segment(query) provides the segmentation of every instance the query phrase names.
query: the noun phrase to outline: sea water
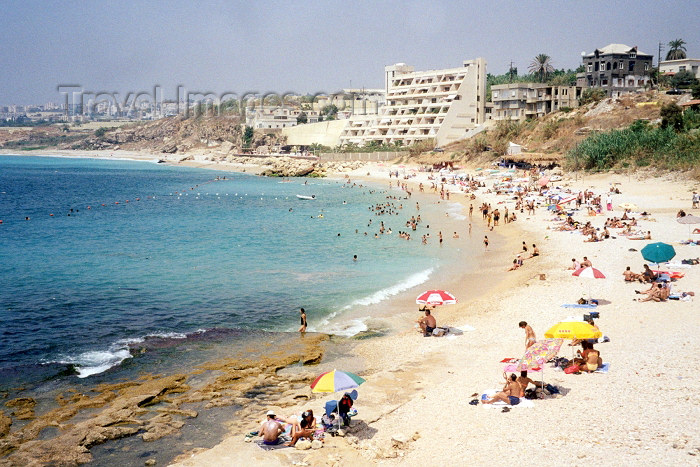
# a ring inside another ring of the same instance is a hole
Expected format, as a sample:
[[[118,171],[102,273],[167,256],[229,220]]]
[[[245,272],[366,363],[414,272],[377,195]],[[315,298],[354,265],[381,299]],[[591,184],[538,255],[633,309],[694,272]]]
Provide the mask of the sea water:
[[[406,196],[403,192],[382,186],[353,186],[336,180],[263,178],[244,174],[168,166],[150,162],[50,157],[0,156],[0,390],[23,385],[38,387],[48,381],[109,381],[109,375],[137,362],[148,366],[149,360],[133,351],[135,345],[149,343],[155,348],[177,348],[178,343],[206,341],[207,336],[227,336],[229,342],[294,332],[299,324],[299,306],[308,310],[309,330],[348,335],[367,329],[362,309],[370,313],[375,305],[427,281],[436,270],[455,259],[450,253],[433,245],[421,247],[419,233],[409,243],[397,235],[411,215],[421,214],[424,219],[445,214],[426,207],[417,213],[415,200],[386,198]],[[159,369],[190,365],[205,357],[194,352],[163,352],[158,359]],[[388,202],[393,203],[399,215],[376,216],[370,206]],[[394,233],[376,236],[381,221]],[[296,195],[316,196],[314,200],[299,200]],[[461,216],[452,205],[452,216]]]

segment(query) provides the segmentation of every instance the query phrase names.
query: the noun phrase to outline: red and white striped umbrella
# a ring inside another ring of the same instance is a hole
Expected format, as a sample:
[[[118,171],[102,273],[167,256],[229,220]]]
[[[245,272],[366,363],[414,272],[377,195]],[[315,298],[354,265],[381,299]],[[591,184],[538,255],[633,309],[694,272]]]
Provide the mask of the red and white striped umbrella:
[[[580,268],[571,275],[575,276],[588,279],[605,279],[606,277],[601,271],[592,267],[586,267],[584,268]],[[588,297],[590,301],[591,298],[591,291],[590,284],[589,282],[588,293]]]
[[[579,277],[593,279],[605,279],[606,277],[601,271],[592,267],[586,267],[584,268],[579,268],[578,270],[574,271],[572,275]]]
[[[457,300],[455,296],[449,292],[442,290],[428,290],[419,295],[416,299],[416,303],[419,304],[439,305],[448,304],[456,304]]]

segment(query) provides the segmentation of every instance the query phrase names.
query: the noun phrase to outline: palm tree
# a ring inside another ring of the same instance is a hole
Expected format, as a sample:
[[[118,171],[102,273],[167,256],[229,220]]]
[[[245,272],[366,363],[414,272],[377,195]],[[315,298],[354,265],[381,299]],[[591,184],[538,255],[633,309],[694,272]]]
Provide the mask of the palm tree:
[[[666,60],[671,60],[686,59],[686,48],[683,46],[687,43],[682,39],[677,39],[669,42],[668,44],[670,48],[666,56]]]
[[[554,68],[551,63],[551,57],[545,54],[538,54],[533,60],[530,65],[528,69],[530,72],[539,76],[541,82],[544,82],[548,74],[553,72]]]

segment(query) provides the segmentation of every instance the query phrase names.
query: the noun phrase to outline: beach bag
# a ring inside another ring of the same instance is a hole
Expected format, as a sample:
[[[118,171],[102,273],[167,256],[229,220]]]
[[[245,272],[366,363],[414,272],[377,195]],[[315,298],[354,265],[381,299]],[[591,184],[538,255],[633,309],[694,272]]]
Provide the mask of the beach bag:
[[[569,374],[576,373],[580,371],[579,365],[572,365],[564,369],[565,374]]]
[[[433,335],[434,336],[439,337],[444,336],[447,330],[448,329],[437,327],[439,328],[435,328],[432,333]]]

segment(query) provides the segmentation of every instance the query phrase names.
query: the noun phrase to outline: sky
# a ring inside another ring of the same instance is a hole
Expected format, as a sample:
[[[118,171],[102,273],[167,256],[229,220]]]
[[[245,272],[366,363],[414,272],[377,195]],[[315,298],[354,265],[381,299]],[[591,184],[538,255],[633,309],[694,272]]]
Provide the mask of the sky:
[[[154,86],[160,86],[166,99],[174,98],[179,84],[190,92],[236,93],[304,93],[336,92],[343,88],[383,88],[383,66],[403,61],[419,70],[460,67],[464,60],[485,57],[489,74],[505,74],[512,60],[522,74],[537,54],[549,54],[555,67],[575,69],[581,62],[581,51],[589,53],[612,42],[636,46],[643,52],[657,56],[658,44],[681,38],[686,41],[688,58],[700,58],[700,0],[603,0],[375,1],[188,1],[30,1],[2,2],[0,17],[0,104],[40,104],[63,101],[58,85],[78,85],[86,92],[152,92]]]

